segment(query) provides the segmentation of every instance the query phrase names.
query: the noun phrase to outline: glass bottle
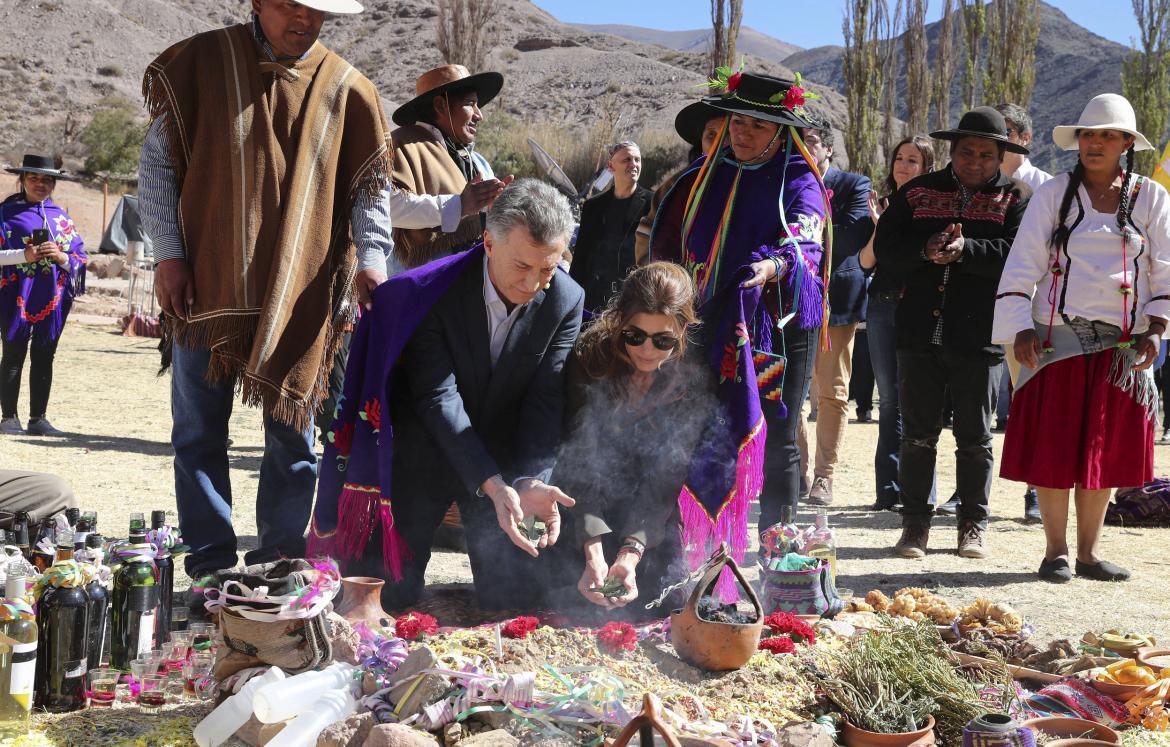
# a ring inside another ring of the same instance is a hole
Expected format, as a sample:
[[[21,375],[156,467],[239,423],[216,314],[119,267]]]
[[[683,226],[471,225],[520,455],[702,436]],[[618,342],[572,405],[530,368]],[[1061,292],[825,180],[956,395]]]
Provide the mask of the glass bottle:
[[[65,516],[71,528],[76,528],[78,522],[81,516],[81,510],[75,507],[65,509]]]
[[[96,511],[84,511],[81,516],[86,519],[89,525],[89,532],[98,532],[98,515]]]
[[[172,612],[173,596],[174,561],[165,542],[160,540],[153,543],[156,553],[155,561],[158,572],[158,614],[155,627],[154,648],[160,648],[165,643],[170,633]],[[152,531],[158,532],[166,526],[166,512],[162,510],[153,510],[151,516]]]
[[[35,546],[31,548],[31,559],[35,566],[43,573],[54,561],[54,554],[48,548],[55,546],[55,524],[52,518],[46,517],[40,522],[37,533]]]
[[[128,673],[131,660],[150,652],[153,646],[158,604],[157,568],[153,558],[153,549],[147,540],[145,520],[142,513],[131,513],[129,542],[117,550],[123,559],[113,577],[111,636],[111,666]]]
[[[88,535],[92,532],[87,518],[83,516],[78,519],[75,525],[74,536],[74,545],[75,553],[85,549]]]
[[[40,648],[37,660],[35,687],[35,706],[56,713],[78,710],[86,706],[86,697],[88,626],[88,598],[83,587],[58,586],[46,585],[37,605],[37,618]],[[58,538],[57,557],[62,570],[76,572],[76,563],[73,559],[73,537],[69,531],[61,531]]]
[[[31,561],[30,552],[30,528],[31,516],[26,512],[20,511],[15,513],[12,528],[13,544],[19,548],[25,559]]]
[[[837,556],[834,531],[829,525],[827,508],[822,507],[818,509],[814,522],[814,526],[809,534],[805,544],[805,554],[814,558],[827,560],[829,565],[830,580],[834,585],[837,575]]]
[[[37,638],[38,631],[36,621],[16,614],[13,619],[0,622],[0,631],[6,639],[0,649],[0,738],[12,738],[28,733],[37,661]],[[11,573],[6,578],[5,598],[10,603],[16,601],[26,604],[27,584],[24,576]],[[31,606],[26,612],[31,616]]]

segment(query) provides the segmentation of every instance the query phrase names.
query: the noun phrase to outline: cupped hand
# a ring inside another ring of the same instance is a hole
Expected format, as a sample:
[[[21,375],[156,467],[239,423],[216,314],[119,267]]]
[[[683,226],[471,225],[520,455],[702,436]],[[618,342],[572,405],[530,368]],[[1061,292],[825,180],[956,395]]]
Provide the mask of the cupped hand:
[[[750,265],[754,275],[749,279],[741,284],[740,288],[748,288],[761,286],[774,276],[776,269],[775,263],[770,260],[764,260],[755,262]]]
[[[1017,334],[1014,342],[1012,354],[1021,365],[1033,369],[1038,368],[1042,349],[1040,338],[1034,329],[1024,329]]]
[[[637,599],[638,595],[638,590],[636,582],[636,560],[628,560],[637,557],[630,553],[622,553],[608,571],[608,578],[615,578],[621,581],[627,590],[627,594],[621,597],[614,598],[612,602],[614,606],[624,606]]]
[[[587,556],[585,566],[577,587],[580,594],[591,603],[609,609],[614,607],[613,601],[597,591],[590,591],[591,588],[598,589],[603,587],[607,578],[608,568],[603,558],[591,558]]]
[[[546,525],[546,533],[537,541],[537,546],[542,548],[555,544],[560,534],[561,521],[559,506],[571,507],[575,505],[575,500],[556,487],[537,480],[532,480],[520,490],[518,498],[523,517],[534,516]]]

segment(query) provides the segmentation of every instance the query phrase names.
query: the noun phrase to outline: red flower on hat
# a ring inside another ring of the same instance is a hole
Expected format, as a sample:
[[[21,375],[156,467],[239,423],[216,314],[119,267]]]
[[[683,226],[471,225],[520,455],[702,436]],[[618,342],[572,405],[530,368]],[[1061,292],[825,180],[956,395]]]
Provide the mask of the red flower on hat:
[[[435,618],[427,614],[411,611],[396,620],[395,625],[395,633],[397,637],[407,640],[416,640],[426,635],[432,635],[438,632],[438,626]]]
[[[728,77],[727,82],[727,92],[733,92],[737,89],[742,77],[742,71],[739,71]]]
[[[637,633],[629,623],[623,622],[610,621],[596,634],[599,646],[614,654],[624,651],[632,651],[637,645]]]
[[[806,104],[805,89],[798,85],[793,85],[787,91],[785,95],[784,104],[786,109],[793,110]]]
[[[539,626],[539,618],[528,616],[521,616],[508,621],[504,625],[502,629],[502,636],[515,639],[524,639]]]

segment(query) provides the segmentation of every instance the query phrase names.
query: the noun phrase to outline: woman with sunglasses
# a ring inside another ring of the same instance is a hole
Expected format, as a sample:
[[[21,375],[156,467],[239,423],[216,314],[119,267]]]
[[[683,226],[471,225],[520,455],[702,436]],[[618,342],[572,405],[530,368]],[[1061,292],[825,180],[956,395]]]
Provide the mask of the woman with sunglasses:
[[[75,295],[83,292],[87,258],[82,241],[70,216],[50,199],[58,179],[66,177],[54,158],[26,154],[21,165],[5,169],[18,175],[19,191],[0,202],[0,338],[3,342],[0,372],[0,434],[25,434],[17,412],[18,399],[24,362],[31,348],[29,420],[27,434],[58,437],[64,434],[52,426],[46,417],[56,348]]]
[[[727,93],[703,99],[705,103],[728,114],[716,144],[680,178],[661,205],[651,237],[651,257],[681,263],[695,279],[702,357],[714,380],[721,409],[692,464],[680,498],[686,545],[708,553],[718,542],[727,542],[738,562],[747,543],[748,506],[759,496],[761,529],[780,521],[782,506],[796,507],[800,488],[800,459],[796,436],[801,409],[809,389],[819,330],[828,316],[824,290],[829,262],[825,255],[826,195],[814,160],[800,137],[802,129],[812,126],[803,118],[805,93],[798,82],[742,72],[727,79]]]
[[[669,566],[680,557],[678,496],[692,451],[715,404],[700,369],[684,360],[688,329],[696,323],[693,286],[687,272],[674,263],[656,262],[632,271],[605,311],[580,336],[567,365],[567,426],[554,477],[556,483],[577,499],[576,509],[566,515],[565,535],[577,541],[560,544],[553,586],[562,588],[559,603],[570,606],[581,597],[608,610],[659,596]],[[625,588],[622,596],[607,596],[598,591],[611,579]]]

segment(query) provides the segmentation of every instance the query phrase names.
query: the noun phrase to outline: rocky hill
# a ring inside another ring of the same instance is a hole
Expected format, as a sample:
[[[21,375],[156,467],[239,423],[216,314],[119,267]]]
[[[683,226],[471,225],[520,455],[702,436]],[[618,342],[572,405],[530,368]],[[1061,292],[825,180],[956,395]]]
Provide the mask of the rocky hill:
[[[10,160],[28,151],[63,152],[75,159],[80,152],[74,140],[101,98],[112,94],[139,101],[141,74],[151,59],[169,45],[194,33],[249,18],[249,7],[245,2],[225,3],[221,0],[33,0],[0,4],[0,25],[11,39],[48,39],[54,42],[10,46],[0,53],[0,89],[5,91],[10,105],[0,108],[0,158]],[[624,135],[670,131],[676,110],[701,95],[706,56],[700,52],[684,52],[561,23],[527,0],[495,0],[495,15],[488,27],[493,44],[487,65],[504,73],[507,84],[489,111],[505,112],[526,126],[539,123],[562,131],[567,141],[600,119],[616,120],[620,113]],[[364,14],[329,18],[320,38],[374,81],[387,101],[387,112],[412,97],[417,74],[442,63],[435,44],[437,11],[436,0],[368,0]],[[748,67],[788,76],[791,72],[777,61],[748,56]],[[833,120],[841,122],[842,98],[826,87],[825,105]]]
[[[610,34],[641,43],[654,44],[685,52],[704,53],[709,49],[713,33],[710,28],[679,31],[667,31],[623,24],[574,24],[579,27],[591,31]],[[803,49],[799,46],[783,41],[746,26],[742,26],[737,41],[737,49],[740,53],[753,55],[766,59],[779,61]]]
[[[1075,155],[1058,151],[1051,142],[1051,130],[1055,125],[1075,123],[1085,103],[1096,94],[1121,91],[1120,73],[1122,61],[1128,53],[1127,47],[1099,36],[1073,22],[1060,10],[1046,3],[1040,2],[1040,28],[1036,56],[1036,85],[1029,111],[1033,117],[1036,142],[1033,149],[1033,161],[1046,170],[1066,170],[1074,163]],[[843,47],[829,46],[804,50],[786,58],[783,63],[813,79],[843,91],[841,71]],[[933,63],[941,22],[928,25],[929,58]],[[952,90],[952,101],[958,102],[960,77],[956,75]],[[950,116],[953,123],[961,114],[961,106],[956,103]],[[905,79],[901,76],[898,81],[899,93],[905,94]],[[1146,133],[1153,141],[1155,133]],[[1117,12],[1130,12],[1127,7]],[[899,113],[905,115],[904,106]]]

